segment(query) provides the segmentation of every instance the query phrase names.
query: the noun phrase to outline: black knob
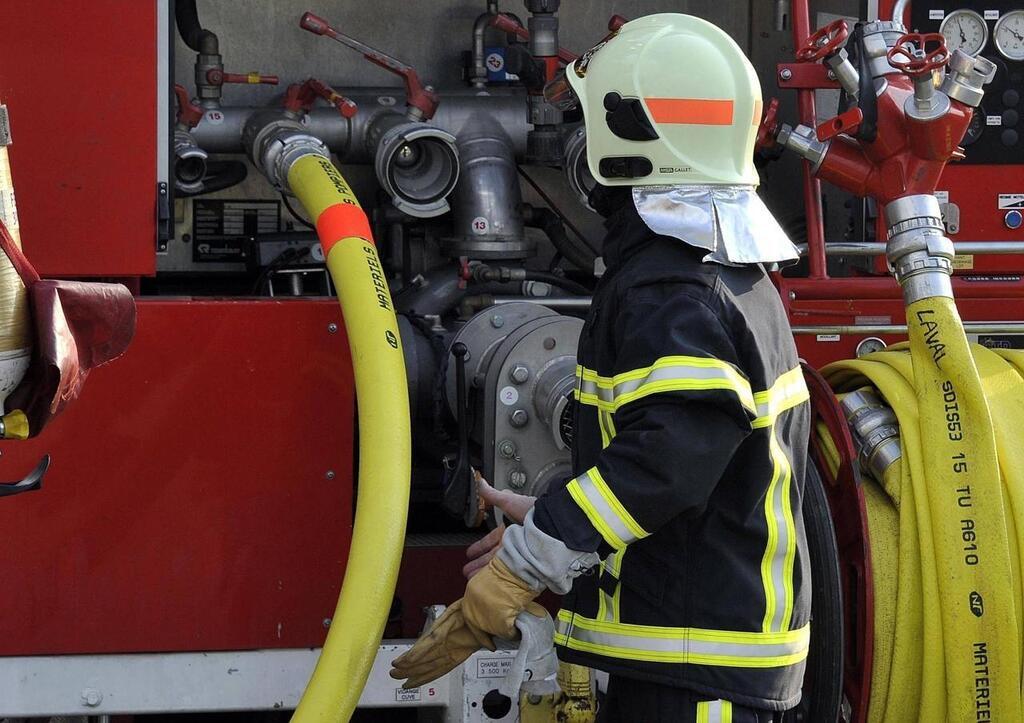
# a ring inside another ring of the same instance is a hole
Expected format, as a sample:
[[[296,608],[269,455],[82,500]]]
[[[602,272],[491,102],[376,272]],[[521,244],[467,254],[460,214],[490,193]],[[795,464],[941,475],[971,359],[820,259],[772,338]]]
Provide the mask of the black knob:
[[[1002,99],[1004,106],[1013,107],[1019,103],[1020,97],[1018,90],[1008,89],[1002,94]]]
[[[1002,125],[1008,127],[1016,126],[1019,120],[1019,115],[1018,111],[1011,109],[1006,109],[1002,115]]]
[[[1015,146],[1018,142],[1018,132],[1012,129],[1005,129],[1001,135],[1001,142],[1006,146],[1010,147]]]

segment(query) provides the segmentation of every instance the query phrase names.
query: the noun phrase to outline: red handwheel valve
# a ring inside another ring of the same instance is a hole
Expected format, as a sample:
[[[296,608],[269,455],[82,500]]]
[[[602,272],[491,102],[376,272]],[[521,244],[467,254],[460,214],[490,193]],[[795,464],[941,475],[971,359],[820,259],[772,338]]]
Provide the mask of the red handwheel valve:
[[[944,36],[938,33],[909,33],[902,36],[892,48],[887,52],[887,59],[892,67],[910,76],[921,75],[942,67],[948,62],[949,55]]]
[[[816,62],[836,52],[846,42],[849,32],[849,27],[845,20],[839,19],[819,29],[808,38],[805,44],[796,54],[796,60],[800,62]]]
[[[756,136],[755,145],[755,149],[760,150],[769,150],[776,146],[776,139],[779,129],[779,124],[777,117],[779,102],[777,98],[772,98],[768,103],[765,109],[764,116],[760,123]]]

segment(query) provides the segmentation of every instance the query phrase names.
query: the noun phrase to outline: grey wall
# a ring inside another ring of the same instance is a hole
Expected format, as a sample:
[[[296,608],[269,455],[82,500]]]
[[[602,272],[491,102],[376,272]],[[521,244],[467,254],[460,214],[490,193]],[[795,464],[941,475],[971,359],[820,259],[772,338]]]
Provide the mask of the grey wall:
[[[325,38],[318,38],[298,28],[298,19],[308,9],[332,21],[340,30],[414,65],[425,78],[441,89],[460,83],[459,54],[470,47],[472,22],[486,8],[483,0],[198,0],[199,16],[206,27],[219,35],[226,68],[237,73],[256,69],[281,75],[284,82],[316,75],[339,86],[394,84],[394,76],[364,61],[355,53]],[[745,48],[749,48],[749,19],[751,2],[768,5],[770,0],[729,1],[719,0],[564,0],[560,12],[562,45],[579,53],[596,43],[607,33],[606,22],[615,12],[630,18],[663,11],[691,13],[710,19],[731,34]],[[176,78],[191,78],[191,54],[179,39],[177,43]],[[514,12],[525,20],[526,14],[522,0],[499,3],[500,10]],[[231,99],[243,99],[249,94],[267,97],[273,90],[258,93],[243,87],[231,88]]]
[[[226,70],[238,73],[254,70],[281,75],[282,87],[227,86],[224,102],[228,105],[257,105],[272,101],[287,84],[314,75],[332,84],[342,93],[348,86],[397,85],[397,79],[338,44],[299,29],[298,19],[307,8],[331,20],[339,29],[416,66],[424,78],[440,89],[461,86],[460,54],[470,48],[472,21],[486,8],[483,0],[198,0],[199,15],[205,26],[219,35]],[[662,11],[683,12],[702,16],[728,31],[750,56],[761,78],[765,99],[778,95],[782,103],[780,116],[792,122],[796,117],[794,93],[780,93],[775,86],[775,64],[794,56],[790,29],[776,29],[777,0],[563,0],[560,12],[562,45],[579,53],[604,37],[608,18],[616,12],[630,18]],[[799,191],[799,165],[794,158],[784,158],[763,170],[763,195],[778,216],[791,219],[803,213]],[[535,174],[587,233],[599,238],[602,232],[598,219],[581,208],[565,190],[561,174],[550,169],[536,169]],[[175,79],[191,88],[193,53],[176,38]],[[859,16],[860,0],[813,0],[814,11]],[[372,192],[372,175],[364,168],[346,169],[360,194]],[[242,191],[247,196],[274,197],[260,179],[254,179]],[[527,17],[522,0],[500,3],[500,9]],[[525,200],[539,204],[539,200],[526,190]],[[238,198],[239,188],[226,194]],[[822,113],[829,115],[835,110],[827,107]]]

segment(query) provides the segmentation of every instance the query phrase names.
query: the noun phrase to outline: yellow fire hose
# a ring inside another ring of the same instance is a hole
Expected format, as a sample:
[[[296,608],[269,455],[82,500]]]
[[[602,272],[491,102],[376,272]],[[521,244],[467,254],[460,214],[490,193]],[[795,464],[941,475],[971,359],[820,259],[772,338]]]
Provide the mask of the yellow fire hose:
[[[30,324],[27,291],[9,259],[0,252],[0,415],[4,411],[2,405],[7,395],[27,369],[31,347]],[[8,148],[0,144],[0,216],[17,246],[21,247],[20,234]],[[14,434],[8,429],[8,436],[25,436]]]
[[[879,392],[898,418],[902,455],[876,480],[864,479],[872,562],[875,607],[874,656],[869,721],[889,723],[912,721],[1022,721],[1022,601],[1021,556],[1024,551],[1024,451],[1017,440],[1024,425],[1024,379],[1020,355],[1001,356],[977,346],[971,350],[952,299],[936,295],[907,306],[910,345],[825,367],[824,373],[838,393],[852,392],[868,384]],[[831,440],[821,439],[827,457],[836,456]]]
[[[315,223],[343,312],[353,364],[358,405],[359,441],[359,494],[352,540],[344,581],[329,632],[315,670],[292,720],[300,723],[328,721],[338,723],[348,721],[356,707],[378,649],[393,597],[404,541],[408,505],[411,456],[410,425],[406,375],[397,321],[389,291],[365,216],[346,181],[327,158],[309,154],[295,161],[288,173],[288,184]]]

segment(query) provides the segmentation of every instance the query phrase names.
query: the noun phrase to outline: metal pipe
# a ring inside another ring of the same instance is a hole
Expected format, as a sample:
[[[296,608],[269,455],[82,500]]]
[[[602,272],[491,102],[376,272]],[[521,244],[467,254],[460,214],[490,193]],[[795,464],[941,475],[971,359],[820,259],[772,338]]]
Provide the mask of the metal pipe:
[[[891,16],[891,20],[898,22],[902,24],[907,8],[909,4],[909,0],[897,0],[893,8],[893,11]]]
[[[813,174],[811,163],[805,160],[802,166],[802,173],[807,235],[810,252],[810,278],[815,279],[827,278],[823,217],[821,183]],[[811,33],[808,2],[798,2],[791,7],[794,47],[802,47]],[[817,127],[814,91],[809,89],[797,90],[799,115],[801,124],[812,128]]]
[[[972,242],[954,242],[957,255],[1005,255],[1024,254],[1024,242],[1013,242],[976,241]],[[886,244],[882,243],[860,242],[835,242],[826,244],[826,253],[830,256],[840,256],[871,257],[885,255],[886,251]],[[807,244],[796,244],[802,256],[807,254]]]
[[[490,298],[491,304],[497,306],[518,303],[532,303],[547,306],[553,309],[568,309],[573,310],[584,309],[588,309],[593,301],[590,297],[499,297],[495,296]]]
[[[367,144],[367,135],[380,115],[393,113],[403,105],[404,89],[391,87],[359,88],[346,95],[358,104],[360,110],[352,120],[341,117],[335,108],[317,107],[305,116],[302,124],[309,133],[321,139],[346,163],[372,163],[374,159]],[[511,139],[516,158],[525,157],[530,122],[525,110],[526,100],[523,89],[490,89],[485,95],[469,89],[445,92],[435,117],[427,124],[457,135],[474,113],[482,112],[494,118],[505,130]],[[210,153],[240,153],[244,151],[242,132],[252,115],[273,110],[263,107],[223,107],[215,114],[207,114],[193,130],[192,134],[199,146]]]
[[[830,335],[893,335],[906,334],[908,330],[907,325],[806,325],[806,326],[792,326],[793,333],[799,335],[823,334]],[[966,334],[1024,334],[1024,322],[963,322]]]
[[[455,212],[453,237],[445,243],[445,250],[454,256],[469,256],[476,259],[512,259],[528,257],[534,253],[537,244],[526,237],[521,210],[522,201],[511,139],[500,124],[488,113],[475,113],[457,136],[456,142],[461,169],[460,177],[453,196],[453,205]]]
[[[477,17],[474,23],[472,37],[472,74],[470,81],[474,88],[486,88],[487,76],[487,71],[484,54],[485,35],[492,18],[498,14],[498,5],[496,0],[488,0],[488,11]]]

